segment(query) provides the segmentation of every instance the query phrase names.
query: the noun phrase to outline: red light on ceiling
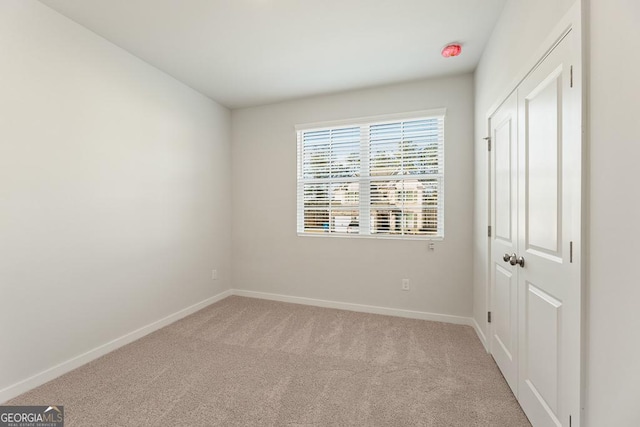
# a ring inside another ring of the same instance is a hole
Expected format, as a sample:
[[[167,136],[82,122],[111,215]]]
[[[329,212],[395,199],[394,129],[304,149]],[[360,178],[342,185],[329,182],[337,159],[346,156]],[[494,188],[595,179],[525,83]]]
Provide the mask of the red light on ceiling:
[[[449,44],[443,48],[441,53],[443,57],[447,58],[450,57],[454,57],[460,55],[462,48],[460,44]]]

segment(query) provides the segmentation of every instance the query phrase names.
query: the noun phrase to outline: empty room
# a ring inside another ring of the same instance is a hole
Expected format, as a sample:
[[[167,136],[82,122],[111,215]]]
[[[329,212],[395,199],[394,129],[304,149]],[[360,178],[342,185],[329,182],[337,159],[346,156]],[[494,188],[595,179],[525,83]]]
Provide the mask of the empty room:
[[[638,179],[640,92],[640,1],[631,0],[0,0],[0,427],[123,426],[333,426],[640,427],[640,285],[636,274],[626,269],[640,252],[640,196],[634,185]]]

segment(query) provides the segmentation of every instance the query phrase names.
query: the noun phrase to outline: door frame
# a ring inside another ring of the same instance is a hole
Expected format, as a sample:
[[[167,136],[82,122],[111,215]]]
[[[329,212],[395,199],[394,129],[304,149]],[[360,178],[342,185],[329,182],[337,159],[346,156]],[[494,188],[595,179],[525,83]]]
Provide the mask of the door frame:
[[[578,93],[580,109],[581,149],[580,163],[577,167],[580,171],[580,190],[577,195],[580,199],[576,201],[576,206],[580,206],[577,242],[573,249],[574,261],[577,265],[578,274],[571,283],[580,288],[579,304],[580,309],[579,342],[580,353],[577,362],[579,366],[579,401],[573,403],[572,420],[572,427],[580,427],[584,414],[585,377],[586,307],[587,265],[585,261],[588,248],[587,222],[589,217],[587,200],[588,190],[588,145],[586,129],[588,114],[586,103],[587,85],[587,55],[584,41],[586,39],[584,22],[586,18],[584,12],[582,2],[578,0],[561,19],[536,52],[525,64],[523,69],[492,106],[488,109],[485,117],[486,135],[490,136],[491,124],[491,117],[516,90],[525,79],[539,66],[570,31],[574,32],[577,59],[573,71],[574,84]],[[487,311],[491,312],[491,239],[488,235],[485,248],[487,256],[485,267],[485,299]],[[491,154],[487,149],[486,153],[487,177],[487,217],[489,224],[492,218],[491,179]],[[492,354],[491,343],[492,326],[485,318],[485,342],[487,353]]]

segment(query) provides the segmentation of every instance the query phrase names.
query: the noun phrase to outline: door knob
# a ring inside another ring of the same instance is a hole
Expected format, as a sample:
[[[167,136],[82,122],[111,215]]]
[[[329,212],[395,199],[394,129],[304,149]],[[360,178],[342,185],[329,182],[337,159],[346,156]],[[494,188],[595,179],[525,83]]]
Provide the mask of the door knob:
[[[516,256],[514,255],[516,254],[510,255],[507,253],[505,253],[503,257],[503,261],[506,262],[510,262],[512,256]]]
[[[514,266],[516,265],[520,265],[520,267],[524,267],[525,261],[523,257],[522,256],[518,257],[517,258],[516,254],[512,254],[510,258],[509,263]]]

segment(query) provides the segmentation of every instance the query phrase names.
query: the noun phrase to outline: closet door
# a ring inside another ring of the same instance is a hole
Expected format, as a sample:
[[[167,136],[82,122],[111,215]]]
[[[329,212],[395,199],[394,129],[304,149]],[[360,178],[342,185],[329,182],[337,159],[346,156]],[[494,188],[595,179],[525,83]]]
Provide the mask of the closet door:
[[[574,406],[579,400],[580,338],[580,287],[576,272],[577,264],[572,263],[572,241],[579,241],[580,227],[581,124],[580,87],[572,81],[572,66],[578,66],[574,61],[576,49],[573,44],[575,36],[571,30],[542,62],[534,69],[518,88],[519,133],[518,138],[518,226],[517,265],[519,329],[519,373],[518,400],[534,426],[569,426],[571,412],[580,410]]]
[[[510,256],[517,251],[517,188],[518,178],[517,167],[518,163],[517,150],[517,98],[515,92],[506,100],[490,118],[491,164],[491,234],[490,303],[491,319],[489,335],[490,339],[490,351],[515,396],[517,396],[518,372],[518,353],[517,266],[511,265]]]

